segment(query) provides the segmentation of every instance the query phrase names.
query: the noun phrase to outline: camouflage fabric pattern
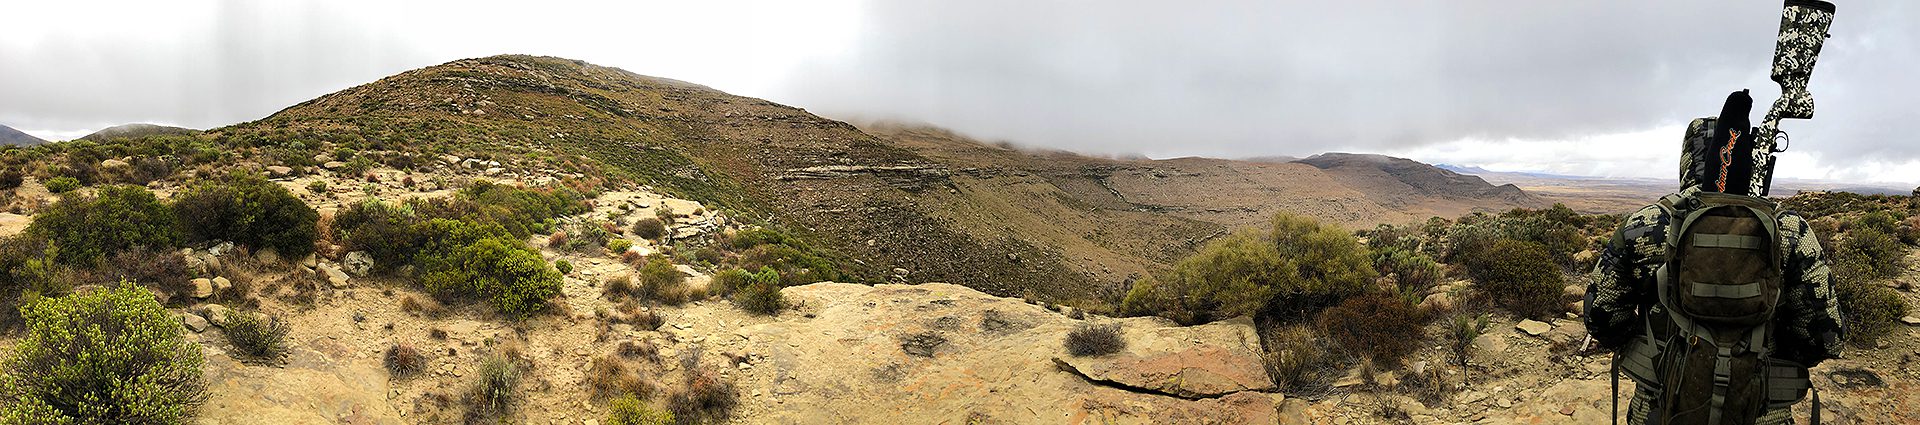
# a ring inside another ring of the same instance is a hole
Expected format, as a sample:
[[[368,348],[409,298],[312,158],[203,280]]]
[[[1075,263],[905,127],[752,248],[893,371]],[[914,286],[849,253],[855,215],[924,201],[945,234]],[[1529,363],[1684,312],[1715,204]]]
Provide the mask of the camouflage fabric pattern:
[[[1815,107],[1812,95],[1808,89],[1808,83],[1824,42],[1828,35],[1834,16],[1833,7],[1830,3],[1790,0],[1783,11],[1771,76],[1781,87],[1781,97],[1776,101],[1762,121],[1761,128],[1755,135],[1756,148],[1753,153],[1755,176],[1750,182],[1750,193],[1765,194],[1772,171],[1771,163],[1780,119],[1808,119],[1813,117]]]
[[[1590,276],[1588,291],[1591,302],[1585,320],[1596,341],[1609,348],[1617,349],[1628,339],[1646,331],[1642,314],[1656,304],[1654,271],[1665,261],[1667,232],[1671,230],[1671,216],[1659,205],[1649,205],[1626,217],[1614,239],[1604,247]],[[1790,212],[1779,213],[1783,262],[1787,288],[1775,321],[1777,330],[1774,339],[1779,357],[1810,365],[1838,356],[1841,348],[1837,338],[1822,338],[1823,334],[1840,332],[1838,300],[1834,294],[1826,256],[1813,231],[1804,218]],[[1628,410],[1629,424],[1644,423],[1647,404],[1657,395],[1645,390],[1637,390]],[[1759,424],[1786,424],[1786,408],[1767,412]],[[1690,186],[1669,198],[1676,199],[1699,193],[1700,186]]]
[[[1703,185],[1704,181],[1706,162],[1704,158],[1696,158],[1695,155],[1704,151],[1704,146],[1710,143],[1711,133],[1715,126],[1715,117],[1695,118],[1687,127],[1685,135],[1682,137],[1683,145],[1680,158],[1680,187],[1693,187]]]

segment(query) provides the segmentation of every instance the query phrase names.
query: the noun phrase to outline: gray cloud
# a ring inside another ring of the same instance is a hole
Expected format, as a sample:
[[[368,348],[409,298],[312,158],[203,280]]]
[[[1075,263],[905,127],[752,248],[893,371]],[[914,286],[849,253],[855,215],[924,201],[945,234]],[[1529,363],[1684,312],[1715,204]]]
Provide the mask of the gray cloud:
[[[1778,91],[1765,75],[1778,22],[1778,2],[1728,1],[1703,2],[1627,1],[1620,2],[1152,1],[1056,2],[986,0],[959,2],[874,2],[869,5],[858,44],[844,57],[821,58],[794,74],[780,98],[833,115],[917,118],[990,137],[1086,151],[1232,156],[1308,154],[1331,149],[1388,150],[1465,138],[1553,139],[1642,130],[1715,113],[1726,92],[1749,87],[1765,103]],[[1820,108],[1817,121],[1789,124],[1802,146],[1834,158],[1884,154],[1913,159],[1920,149],[1892,126],[1915,118],[1916,95],[1913,22],[1920,22],[1920,9],[1898,1],[1842,2],[1835,30],[1812,85]]]

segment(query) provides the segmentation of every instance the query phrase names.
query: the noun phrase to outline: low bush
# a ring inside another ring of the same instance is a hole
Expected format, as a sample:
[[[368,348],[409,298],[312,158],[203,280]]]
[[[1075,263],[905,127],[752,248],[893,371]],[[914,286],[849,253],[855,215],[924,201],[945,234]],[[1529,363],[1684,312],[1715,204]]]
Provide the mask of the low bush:
[[[762,315],[773,315],[787,306],[779,286],[764,282],[756,282],[736,290],[731,295],[731,299],[734,305],[746,311]]]
[[[404,378],[413,376],[424,370],[429,360],[424,353],[407,344],[394,344],[384,354],[384,365],[393,378]]]
[[[1840,280],[1834,283],[1847,332],[1846,339],[1850,344],[1861,347],[1875,347],[1877,341],[1893,333],[1903,325],[1898,321],[1907,314],[1910,307],[1900,293],[1877,283],[1858,280]]]
[[[1321,338],[1309,327],[1303,325],[1291,325],[1271,329],[1265,338],[1266,346],[1263,362],[1268,373],[1278,387],[1291,393],[1299,393],[1318,389],[1323,386],[1331,373],[1337,370],[1339,366]]]
[[[566,260],[556,260],[553,264],[556,271],[562,275],[570,274],[573,269],[572,263]]]
[[[610,425],[669,425],[677,423],[672,413],[655,410],[648,406],[641,400],[631,395],[627,395],[609,402],[608,407],[609,412],[605,424]]]
[[[69,192],[78,189],[81,185],[80,181],[72,177],[61,176],[52,178],[46,181],[44,185],[51,193],[59,194]]]
[[[67,294],[76,278],[72,280],[73,268],[57,263],[57,251],[44,238],[31,234],[22,234],[0,239],[0,329],[11,329],[19,325],[18,306],[22,301],[40,297],[57,297]]]
[[[625,239],[614,239],[607,242],[606,249],[615,255],[619,255],[628,251],[632,246],[632,242]]]
[[[65,265],[91,266],[104,258],[106,254],[139,246],[159,248],[173,247],[179,239],[172,210],[158,201],[150,191],[140,187],[115,185],[102,187],[95,196],[67,196],[35,216],[26,232],[43,237],[58,248],[57,259]]]
[[[141,246],[129,250],[116,252],[107,258],[108,272],[116,278],[144,284],[152,284],[158,289],[176,299],[188,296],[194,288],[190,282],[195,273],[188,266],[185,256],[175,250],[156,250]]]
[[[234,173],[219,179],[204,180],[176,195],[173,206],[190,241],[226,240],[256,248],[271,248],[287,258],[299,258],[313,251],[314,242],[317,238],[316,223],[319,214],[288,190],[258,174]]]
[[[793,235],[771,228],[762,227],[741,231],[725,237],[719,244],[739,254],[734,265],[747,270],[758,270],[766,266],[779,272],[781,285],[786,286],[840,280],[846,277],[834,261],[828,258],[830,253],[818,250]]]
[[[643,340],[636,341],[632,340],[623,341],[616,346],[615,353],[623,358],[632,359],[640,359],[655,362],[659,361],[657,347],[650,342]]]
[[[586,383],[594,400],[603,400],[625,396],[650,397],[654,390],[654,384],[641,377],[635,370],[616,357],[602,357],[593,360],[589,369],[586,373]]]
[[[1342,348],[1370,359],[1377,365],[1392,367],[1424,343],[1424,333],[1415,308],[1401,297],[1380,293],[1370,293],[1351,298],[1321,313],[1318,319],[1321,331]]]
[[[612,238],[612,234],[606,231],[600,224],[583,222],[569,225],[565,231],[566,237],[560,247],[572,252],[586,252],[603,249]]]
[[[714,423],[723,422],[727,419],[738,402],[738,391],[731,382],[720,380],[712,370],[700,367],[698,351],[692,351],[690,356],[682,358],[683,368],[686,372],[683,389],[670,395],[667,402],[668,410],[680,421],[686,423]]]
[[[633,235],[642,239],[651,240],[658,240],[666,235],[667,228],[665,224],[662,220],[655,218],[646,218],[638,220],[634,223],[631,229]]]
[[[1465,265],[1469,275],[1475,279],[1479,295],[1482,299],[1517,315],[1532,318],[1550,317],[1566,309],[1561,299],[1564,280],[1561,269],[1543,247],[1535,243],[1509,239],[1501,239],[1484,248],[1484,252],[1472,255],[1473,261]]]
[[[517,391],[521,375],[519,364],[509,356],[496,353],[483,360],[476,375],[477,381],[466,393],[463,399],[467,407],[466,414],[467,423],[505,423],[522,397]]]
[[[0,400],[0,423],[113,423],[188,424],[208,397],[200,345],[186,339],[178,318],[160,306],[146,290],[125,282],[111,288],[63,297],[33,299],[20,309],[29,329],[0,366]]]
[[[1392,276],[1402,296],[1415,297],[1423,295],[1443,278],[1445,274],[1444,269],[1432,259],[1414,250],[1390,247],[1376,251],[1373,256],[1373,263],[1377,272],[1384,276]]]
[[[644,265],[637,271],[637,283],[634,295],[645,300],[652,300],[671,305],[678,305],[687,301],[688,295],[684,276],[673,264],[669,257],[662,255],[655,255],[648,259]]]
[[[741,269],[731,269],[720,272],[714,275],[709,284],[709,292],[718,296],[729,296],[736,290],[758,283],[765,283],[771,285],[778,285],[780,277],[778,272],[769,267],[763,267],[757,272],[751,272]]]
[[[0,172],[0,190],[12,190],[21,186],[24,182],[24,174],[18,168],[8,168]]]
[[[1485,315],[1472,316],[1461,314],[1452,317],[1448,323],[1447,332],[1447,347],[1453,364],[1460,366],[1464,368],[1470,359],[1471,351],[1475,340],[1486,331],[1489,324],[1489,317]]]
[[[334,216],[332,227],[336,233],[335,238],[340,241],[347,251],[365,251],[373,258],[376,266],[385,271],[413,262],[415,254],[426,241],[418,228],[423,221],[410,206],[383,202],[376,199],[370,199],[348,206],[345,210]]]
[[[1126,348],[1126,341],[1118,323],[1102,324],[1087,324],[1083,323],[1068,333],[1064,341],[1064,345],[1069,354],[1076,357],[1095,356],[1101,356],[1116,353]]]
[[[1364,248],[1349,234],[1335,227],[1325,226],[1310,218],[1286,214],[1274,216],[1269,230],[1239,233],[1210,243],[1192,256],[1177,262],[1172,270],[1158,277],[1150,276],[1136,282],[1123,300],[1122,311],[1135,315],[1159,315],[1183,324],[1198,324],[1220,319],[1263,312],[1286,318],[1303,318],[1348,296],[1362,292],[1377,276]]]
[[[459,220],[433,219],[423,232],[429,239],[419,256],[420,280],[425,287],[437,295],[448,298],[485,297],[488,303],[504,314],[517,319],[544,308],[547,300],[559,293],[561,274],[549,266],[538,253],[497,226],[483,225]]]
[[[225,322],[221,324],[228,340],[235,348],[238,353],[252,361],[270,363],[280,360],[289,351],[285,340],[290,327],[283,321],[251,312],[236,312],[229,313]]]

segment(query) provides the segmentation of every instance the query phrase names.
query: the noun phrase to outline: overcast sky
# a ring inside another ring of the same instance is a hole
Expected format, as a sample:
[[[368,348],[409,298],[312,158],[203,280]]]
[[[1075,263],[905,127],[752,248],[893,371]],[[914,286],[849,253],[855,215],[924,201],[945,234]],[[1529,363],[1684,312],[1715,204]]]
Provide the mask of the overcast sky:
[[[984,139],[1094,153],[1216,157],[1301,156],[1328,151],[1381,153],[1498,170],[1631,177],[1672,177],[1682,127],[1690,118],[1714,114],[1728,91],[1751,87],[1762,110],[1779,91],[1766,77],[1780,10],[1777,1],[1131,1],[732,1],[652,2],[326,1],[3,1],[9,24],[0,37],[0,123],[49,139],[69,139],[115,123],[149,122],[209,128],[260,118],[292,104],[406,70],[462,58],[511,52],[563,56],[764,98],[840,119],[899,119],[933,123]],[[1920,120],[1920,5],[1901,0],[1843,1],[1811,86],[1818,105],[1816,119],[1785,124],[1796,143],[1781,162],[1784,177],[1920,184],[1920,148],[1910,124]]]

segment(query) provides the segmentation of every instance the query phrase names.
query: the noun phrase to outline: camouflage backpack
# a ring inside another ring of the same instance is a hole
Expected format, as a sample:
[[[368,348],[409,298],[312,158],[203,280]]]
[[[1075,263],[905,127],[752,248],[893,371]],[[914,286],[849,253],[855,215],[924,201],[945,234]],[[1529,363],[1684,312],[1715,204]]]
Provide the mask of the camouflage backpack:
[[[1663,262],[1654,275],[1656,302],[1646,314],[1646,332],[1629,343],[1616,364],[1638,383],[1658,394],[1647,415],[1648,424],[1751,424],[1769,409],[1783,408],[1797,401],[1811,386],[1804,367],[1772,357],[1773,319],[1784,291],[1782,240],[1774,203],[1761,197],[1711,192],[1663,197],[1659,205],[1670,217]]]

